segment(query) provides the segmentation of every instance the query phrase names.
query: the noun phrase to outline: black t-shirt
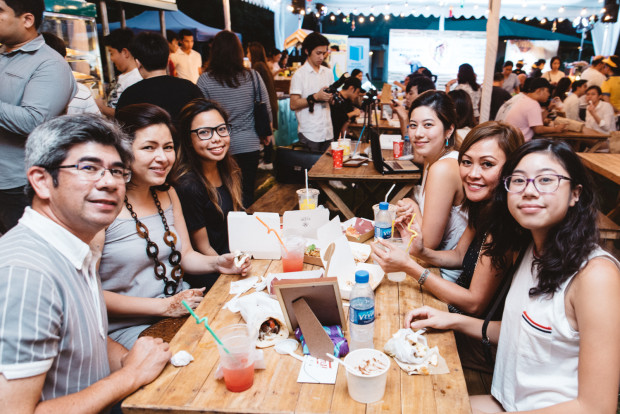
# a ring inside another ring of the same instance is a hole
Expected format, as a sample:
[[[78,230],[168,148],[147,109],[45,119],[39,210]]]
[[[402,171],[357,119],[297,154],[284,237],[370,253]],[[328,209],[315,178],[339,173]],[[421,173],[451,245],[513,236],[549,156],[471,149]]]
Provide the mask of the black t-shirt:
[[[160,106],[168,112],[175,123],[182,108],[193,99],[203,97],[199,88],[189,80],[172,77],[173,76],[164,75],[141,80],[128,88],[122,93],[117,104],[117,109],[133,104],[144,103],[148,103]]]
[[[221,255],[229,252],[227,220],[228,212],[233,210],[233,205],[231,196],[225,186],[218,187],[217,190],[220,200],[220,206],[224,215],[222,215],[208,197],[207,190],[202,182],[195,174],[190,172],[180,178],[175,186],[177,192],[180,199],[187,228],[190,234],[202,228],[206,228],[210,244],[217,253]]]
[[[336,140],[339,138],[340,132],[344,124],[347,122],[348,118],[347,114],[351,112],[354,108],[352,102],[348,99],[343,99],[342,102],[335,102],[331,105],[330,109],[333,128],[334,139]]]
[[[511,94],[505,90],[501,87],[493,86],[492,90],[492,94],[489,119],[494,120],[497,113],[499,109],[503,104],[505,102],[511,98]]]

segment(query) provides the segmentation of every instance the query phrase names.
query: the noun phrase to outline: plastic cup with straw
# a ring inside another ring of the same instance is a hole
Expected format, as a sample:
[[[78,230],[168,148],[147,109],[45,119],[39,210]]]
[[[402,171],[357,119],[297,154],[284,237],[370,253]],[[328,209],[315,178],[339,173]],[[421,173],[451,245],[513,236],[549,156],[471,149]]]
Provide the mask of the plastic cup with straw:
[[[278,240],[284,249],[287,254],[288,254],[288,250],[276,230],[270,227],[259,217],[257,216],[255,216],[257,220],[261,223],[266,227],[268,231],[267,232],[268,234],[272,232],[275,234]]]
[[[213,337],[219,345],[221,345],[224,350],[228,355],[231,352],[226,348],[222,342],[214,332],[208,323],[208,317],[199,318],[185,300],[182,301],[183,306],[188,310],[191,315],[195,319],[197,324],[203,323],[205,327],[208,331]]]
[[[408,243],[406,251],[408,252],[411,244],[412,244],[413,239],[417,236],[417,232],[413,229],[411,227],[414,221],[416,214],[414,213],[408,225],[408,229],[412,234]]]

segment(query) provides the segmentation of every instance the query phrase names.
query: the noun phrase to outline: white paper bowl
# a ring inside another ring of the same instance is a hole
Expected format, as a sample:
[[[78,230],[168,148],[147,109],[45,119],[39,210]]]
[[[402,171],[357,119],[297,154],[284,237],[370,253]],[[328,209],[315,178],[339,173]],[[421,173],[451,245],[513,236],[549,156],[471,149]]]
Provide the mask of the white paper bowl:
[[[367,348],[363,348],[351,352],[345,357],[344,361],[354,367],[360,365],[363,361],[374,357],[384,363],[386,367],[384,371],[379,372],[369,375],[363,375],[356,371],[346,370],[348,391],[351,398],[361,403],[372,403],[382,399],[385,391],[388,371],[390,366],[390,358],[382,352],[374,349]]]

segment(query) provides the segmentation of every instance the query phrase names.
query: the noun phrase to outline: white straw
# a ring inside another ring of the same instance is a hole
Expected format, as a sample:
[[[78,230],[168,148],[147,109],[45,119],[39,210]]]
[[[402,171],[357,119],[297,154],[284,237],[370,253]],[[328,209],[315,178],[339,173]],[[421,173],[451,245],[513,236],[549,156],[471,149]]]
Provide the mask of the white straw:
[[[385,202],[389,201],[388,200],[389,195],[394,188],[395,186],[395,184],[393,184],[387,193],[385,197]]]
[[[309,170],[305,169],[305,179],[306,197],[306,204],[308,204],[309,193],[308,180],[308,171]]]

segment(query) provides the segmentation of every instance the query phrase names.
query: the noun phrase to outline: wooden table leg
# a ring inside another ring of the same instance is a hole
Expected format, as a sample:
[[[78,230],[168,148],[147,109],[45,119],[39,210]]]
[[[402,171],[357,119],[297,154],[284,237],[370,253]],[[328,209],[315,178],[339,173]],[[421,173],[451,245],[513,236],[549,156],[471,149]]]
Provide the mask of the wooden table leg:
[[[319,187],[345,216],[347,220],[356,216],[348,207],[344,202],[337,194],[329,185],[328,183],[324,182],[318,182]]]
[[[400,200],[407,196],[411,191],[413,189],[414,185],[409,184],[405,184],[394,196],[390,201],[390,204],[395,204]]]

